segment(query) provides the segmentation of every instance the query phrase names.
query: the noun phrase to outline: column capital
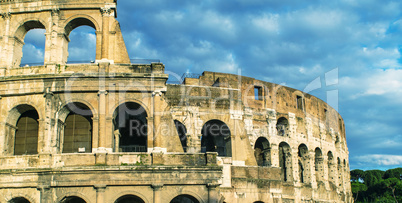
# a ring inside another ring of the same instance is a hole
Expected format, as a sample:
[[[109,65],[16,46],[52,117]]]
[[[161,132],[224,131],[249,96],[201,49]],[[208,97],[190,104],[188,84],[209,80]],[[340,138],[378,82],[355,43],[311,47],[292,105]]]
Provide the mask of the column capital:
[[[214,190],[219,186],[221,185],[217,183],[209,183],[205,186],[207,186],[208,190]]]
[[[102,7],[101,9],[100,7],[100,11],[102,15],[103,16],[110,16],[112,12],[110,7]]]
[[[97,94],[99,97],[102,93],[102,95],[107,95],[108,93],[108,91],[106,90],[99,90]]]
[[[95,188],[97,192],[104,192],[106,190],[107,186],[108,185],[94,185],[93,187]]]
[[[10,19],[11,17],[11,13],[9,12],[5,12],[0,14],[1,15],[3,19]]]
[[[38,187],[37,185],[37,190],[41,191],[45,191],[50,189],[50,186],[48,185],[39,185]]]
[[[156,184],[152,184],[151,187],[152,187],[154,191],[159,191],[164,185],[160,183]]]

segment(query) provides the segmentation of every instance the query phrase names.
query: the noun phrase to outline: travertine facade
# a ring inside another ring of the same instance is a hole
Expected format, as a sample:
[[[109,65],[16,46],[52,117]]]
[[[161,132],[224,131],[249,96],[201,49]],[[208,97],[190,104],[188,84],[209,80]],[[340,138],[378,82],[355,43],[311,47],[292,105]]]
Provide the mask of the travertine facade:
[[[319,99],[294,89],[237,75],[208,72],[197,78],[186,78],[181,85],[166,85],[167,77],[162,63],[140,64],[131,64],[116,17],[116,0],[0,0],[0,94],[0,202],[34,203],[63,202],[111,203],[136,202],[268,202],[352,202],[349,178],[348,154],[343,120],[335,110]],[[95,28],[97,39],[96,62],[92,64],[67,65],[69,33],[81,24]],[[24,35],[33,28],[46,28],[46,42],[44,66],[20,67]]]

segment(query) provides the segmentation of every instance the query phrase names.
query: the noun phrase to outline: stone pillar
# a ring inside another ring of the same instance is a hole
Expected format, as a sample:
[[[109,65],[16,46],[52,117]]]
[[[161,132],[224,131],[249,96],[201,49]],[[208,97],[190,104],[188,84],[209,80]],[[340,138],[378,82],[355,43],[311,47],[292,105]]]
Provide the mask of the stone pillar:
[[[102,33],[101,52],[101,59],[108,59],[108,54],[109,48],[108,50],[109,40],[109,19],[112,13],[111,8],[107,7],[103,7],[102,9],[101,7],[102,21]]]
[[[105,203],[104,194],[107,187],[106,185],[94,185],[94,187],[96,191],[96,203]]]
[[[271,166],[276,167],[280,167],[279,164],[279,146],[276,144],[271,144]]]
[[[3,67],[9,67],[12,65],[13,53],[13,43],[10,42],[10,23],[11,15],[9,12],[5,12],[0,14],[2,17],[4,21],[3,34],[2,44],[3,46],[1,50],[0,51],[0,66]]]
[[[98,141],[97,139],[98,145],[98,152],[105,151],[106,147],[106,99],[107,91],[100,88],[101,89],[98,93],[98,99],[99,109],[98,107],[99,112],[98,131]]]
[[[213,183],[209,183],[207,184],[208,192],[208,203],[217,203],[219,202],[219,198],[217,188],[219,185],[220,184]]]
[[[62,63],[62,49],[59,49],[60,45],[63,43],[59,43],[58,40],[63,38],[59,38],[58,33],[59,16],[60,10],[58,9],[52,9],[51,14],[51,26],[50,30],[45,30],[47,31],[45,34],[46,38],[45,47],[45,53],[44,64],[51,64]]]
[[[159,148],[162,146],[161,129],[158,129],[161,123],[161,98],[162,92],[158,91],[156,91],[152,93],[153,113],[153,148]]]
[[[43,186],[38,186],[37,189],[38,190],[40,191],[40,203],[52,203],[51,199],[50,186],[46,185],[46,186],[41,185]]]
[[[316,188],[317,186],[317,173],[319,173],[315,168],[315,161],[316,163],[315,156],[315,151],[309,151],[309,153],[307,163],[309,166],[309,170],[310,183],[311,183],[313,188]]]
[[[151,186],[153,189],[153,203],[161,203],[160,189],[161,190],[163,186],[163,184],[152,184]]]
[[[38,141],[37,150],[38,154],[46,153],[45,152],[46,146],[48,141],[45,137],[46,132],[45,131],[45,127],[46,123],[45,118],[41,118],[43,119],[38,119]]]
[[[54,118],[53,117],[54,114],[52,102],[53,98],[53,94],[50,90],[50,88],[47,88],[44,93],[45,103],[45,111],[44,124],[43,143],[43,149],[38,153],[55,153],[57,149],[56,148],[56,138],[53,134],[53,129],[55,122]]]

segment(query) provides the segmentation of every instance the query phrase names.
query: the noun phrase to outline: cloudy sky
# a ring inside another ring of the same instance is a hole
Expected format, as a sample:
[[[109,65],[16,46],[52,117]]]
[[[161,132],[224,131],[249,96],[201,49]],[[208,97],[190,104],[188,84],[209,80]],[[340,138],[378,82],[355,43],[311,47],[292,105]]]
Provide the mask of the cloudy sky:
[[[402,40],[402,5],[401,1],[377,0],[340,0],[336,1],[318,0],[311,1],[299,0],[205,0],[201,1],[183,0],[150,0],[144,1],[118,0],[118,17],[130,58],[149,59],[158,59],[166,65],[166,71],[181,76],[184,72],[201,73],[205,70],[230,73],[234,73],[284,85],[309,92],[336,107],[345,120],[350,157],[350,169],[386,169],[402,166],[402,60],[401,56]],[[81,27],[71,32],[70,55],[69,61],[86,61],[95,59],[95,36],[93,29]],[[35,62],[42,60],[44,38],[40,39],[44,32],[35,30],[27,34],[23,62]],[[337,92],[339,97],[334,96]]]

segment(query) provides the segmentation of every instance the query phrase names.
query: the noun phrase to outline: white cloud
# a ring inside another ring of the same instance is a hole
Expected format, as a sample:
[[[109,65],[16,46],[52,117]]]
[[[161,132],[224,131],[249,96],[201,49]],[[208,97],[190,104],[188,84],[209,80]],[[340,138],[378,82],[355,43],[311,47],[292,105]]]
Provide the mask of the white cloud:
[[[396,155],[376,154],[372,154],[370,155],[366,155],[353,157],[354,159],[355,160],[359,162],[359,165],[370,165],[387,166],[402,165],[402,155]]]
[[[252,22],[254,26],[269,33],[279,34],[279,21],[278,23],[279,15],[277,14],[266,14],[266,13],[261,16],[256,17],[252,17],[251,22]]]

